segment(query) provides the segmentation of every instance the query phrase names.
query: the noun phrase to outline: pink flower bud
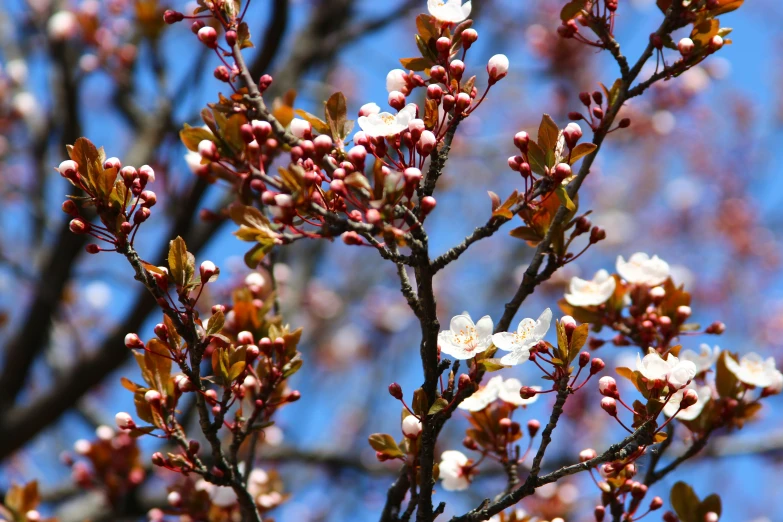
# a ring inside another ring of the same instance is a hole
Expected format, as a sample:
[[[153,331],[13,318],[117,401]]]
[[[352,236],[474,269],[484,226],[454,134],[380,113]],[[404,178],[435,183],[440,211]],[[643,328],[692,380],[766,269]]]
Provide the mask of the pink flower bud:
[[[449,65],[449,69],[452,76],[458,81],[462,78],[465,70],[465,64],[460,60],[453,60]]]
[[[254,343],[254,339],[253,334],[249,331],[245,331],[238,332],[237,336],[237,340],[240,344],[245,345]]]
[[[685,305],[682,305],[677,308],[677,315],[679,320],[681,321],[685,320],[691,316],[692,311],[690,307]]]
[[[509,66],[509,60],[504,54],[496,54],[489,59],[487,66],[487,71],[489,75],[490,84],[493,84],[505,77],[507,74]]]
[[[123,429],[129,429],[135,427],[135,424],[130,414],[126,412],[118,412],[115,416],[115,421],[118,428]]]
[[[524,159],[520,156],[512,156],[508,158],[507,162],[510,169],[516,172],[520,172],[520,166]]]
[[[531,420],[527,422],[527,429],[528,433],[531,438],[535,437],[541,426],[539,421],[534,419]]]
[[[594,358],[591,362],[590,370],[590,374],[593,375],[599,372],[604,369],[605,365],[605,364],[602,359],[598,358]]]
[[[617,386],[615,379],[609,376],[605,376],[600,378],[599,383],[599,392],[603,395],[607,397],[615,398],[615,399],[619,397]]]
[[[391,107],[398,111],[405,107],[406,101],[405,95],[399,91],[391,91],[388,96],[388,102]]]
[[[112,157],[105,160],[104,163],[103,167],[106,169],[112,168],[116,168],[118,171],[122,168],[121,161],[116,157]]]
[[[163,18],[165,23],[170,25],[178,22],[184,19],[183,13],[168,9],[164,13]]]
[[[214,28],[208,26],[204,26],[198,30],[197,34],[198,38],[203,44],[212,49],[217,48],[217,34]]]
[[[589,449],[582,450],[579,454],[579,459],[582,463],[593,459],[597,457],[597,453],[594,449],[588,448]]]
[[[580,368],[586,366],[589,362],[590,364],[590,354],[584,351],[579,354],[578,363],[580,367]]]
[[[145,401],[153,405],[160,403],[162,397],[160,393],[156,390],[149,390],[144,394]]]
[[[448,37],[442,36],[436,40],[435,45],[436,43],[436,48],[439,53],[444,55],[450,51],[451,45],[451,41]]]
[[[520,389],[520,397],[524,399],[529,399],[535,396],[537,392],[534,388],[527,386],[522,386]]]
[[[659,509],[663,506],[663,500],[660,496],[655,496],[652,500],[649,507],[650,511],[653,511]],[[717,515],[714,519],[710,520],[705,515],[705,522],[717,522],[718,520]]]
[[[237,40],[237,32],[233,30],[228,30],[225,34],[225,38],[226,42],[229,47],[233,47],[235,44]]]
[[[617,415],[617,411],[616,400],[611,397],[604,397],[601,402],[601,406],[610,416],[614,417]]]
[[[365,218],[367,222],[373,225],[377,225],[382,221],[382,217],[379,211],[375,209],[369,209],[366,213]]]
[[[412,439],[417,439],[422,430],[422,423],[417,417],[413,415],[409,415],[403,419],[402,424],[402,431],[405,436]]]
[[[121,168],[120,172],[120,176],[121,176],[126,186],[130,187],[135,179],[138,177],[138,172],[134,167],[130,166],[126,166]]]
[[[467,28],[462,33],[462,43],[463,49],[467,51],[472,45],[472,44],[476,42],[478,38],[478,34],[476,30],[472,28]]]
[[[260,93],[263,94],[266,90],[272,84],[273,80],[272,76],[268,74],[263,74],[259,80],[259,85],[258,83]]]
[[[177,387],[181,392],[187,392],[192,391],[195,389],[190,380],[187,376],[181,374],[176,376],[174,380]]]
[[[421,200],[420,204],[422,212],[425,215],[429,214],[436,206],[436,201],[434,197],[430,196],[426,196]]]
[[[298,118],[294,118],[291,122],[290,126],[291,132],[293,135],[300,139],[310,139],[312,136],[312,125],[307,121],[303,119]]]
[[[699,397],[697,391],[693,389],[687,389],[683,394],[680,404],[680,408],[685,409],[698,403]]]
[[[101,251],[99,245],[92,243],[87,245],[86,244],[85,250],[87,253],[92,254],[97,254]]]
[[[401,69],[393,69],[387,74],[386,83],[387,92],[397,91],[401,92],[406,95],[409,91],[407,84],[407,72]]]
[[[695,45],[691,38],[684,37],[678,42],[677,47],[680,53],[684,57],[686,57],[692,53],[695,47]]]
[[[86,222],[80,218],[76,218],[71,220],[69,226],[70,231],[75,234],[79,235],[87,233],[91,229],[90,224]]]
[[[357,233],[352,231],[342,233],[341,237],[344,243],[348,245],[359,245],[363,244],[362,238]]]
[[[144,344],[136,333],[128,333],[125,337],[124,342],[126,347],[130,349],[139,348],[143,348]]]
[[[455,102],[455,98],[452,94],[447,94],[442,97],[443,108],[446,112],[450,111],[452,107],[454,107]]]
[[[61,162],[58,168],[58,170],[62,176],[71,179],[76,176],[78,169],[78,165],[75,161],[71,160],[66,160]]]
[[[144,222],[148,219],[151,214],[150,209],[145,207],[140,207],[134,214],[134,223],[139,224]]]
[[[403,173],[405,180],[406,184],[417,185],[422,177],[422,173],[420,169],[413,167],[408,167]]]
[[[228,68],[224,65],[217,65],[213,72],[213,76],[218,80],[224,82],[229,82],[230,78],[230,72]]]
[[[331,137],[327,135],[320,135],[314,138],[313,143],[315,150],[315,152],[318,156],[322,156],[332,151],[333,145],[333,141]]]
[[[566,179],[572,175],[572,170],[570,166],[566,163],[558,163],[555,167],[553,173],[553,177],[556,182],[560,182]]]
[[[202,283],[207,282],[211,282],[212,278],[218,274],[219,270],[213,262],[206,260],[201,263],[200,268],[200,274]]]
[[[580,126],[576,122],[572,122],[567,125],[563,131],[563,136],[566,143],[569,149],[573,149],[581,138],[583,134]]]
[[[714,35],[710,41],[709,46],[711,50],[716,51],[722,48],[724,44],[724,42],[723,38],[719,35]]]
[[[271,133],[272,129],[271,124],[265,121],[257,120],[251,120],[251,128],[254,136],[257,142],[261,143],[265,142]]]
[[[143,206],[149,208],[155,205],[157,201],[157,197],[155,192],[148,190],[144,190],[140,195],[140,197],[143,201]]]
[[[422,119],[416,118],[409,121],[408,128],[411,133],[412,140],[417,142],[421,135],[426,129],[425,123]]]
[[[435,65],[430,70],[430,75],[432,79],[440,83],[447,83],[448,78],[446,72],[445,68],[439,65]]]
[[[420,155],[424,156],[428,156],[432,152],[435,147],[437,143],[437,139],[435,136],[435,134],[428,130],[422,132],[420,137],[416,145],[416,148]]]
[[[198,146],[198,152],[202,157],[213,161],[219,158],[216,144],[210,140],[206,139],[201,141]]]
[[[439,101],[443,95],[443,91],[441,87],[435,84],[432,84],[427,87],[427,97],[434,100]]]
[[[521,131],[516,133],[514,137],[514,144],[521,152],[526,153],[528,149],[529,139],[529,135],[526,131]]]
[[[365,159],[367,155],[367,150],[362,146],[357,145],[351,148],[348,152],[347,156],[349,160],[357,170],[361,171],[364,169],[364,165]]]
[[[467,110],[470,106],[472,101],[469,94],[461,92],[457,96],[455,105],[457,113],[462,113]]]

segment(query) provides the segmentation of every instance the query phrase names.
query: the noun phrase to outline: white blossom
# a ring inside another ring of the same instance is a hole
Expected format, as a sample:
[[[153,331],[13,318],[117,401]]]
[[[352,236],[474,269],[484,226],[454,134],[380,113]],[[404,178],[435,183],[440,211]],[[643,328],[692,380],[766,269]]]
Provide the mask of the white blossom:
[[[49,36],[52,40],[59,41],[68,39],[72,37],[78,32],[79,24],[77,17],[74,13],[66,10],[61,10],[53,14],[49,19],[47,23],[47,31]]]
[[[710,400],[712,392],[710,386],[697,386],[691,382],[689,385],[675,392],[664,407],[662,412],[669,417],[676,415],[676,419],[687,421],[696,419],[702,411],[707,402]],[[697,393],[698,399],[696,403],[688,407],[683,409],[677,413],[684,395],[688,389],[694,389]]]
[[[231,487],[225,486],[217,486],[201,479],[194,486],[197,491],[205,491],[208,495],[212,503],[220,507],[231,507],[236,503],[237,499],[236,494]]]
[[[303,119],[298,118],[294,118],[290,124],[290,129],[292,134],[298,138],[302,140],[307,133],[311,132],[312,126],[309,122]]]
[[[458,491],[467,489],[470,483],[470,478],[465,472],[464,468],[468,462],[468,457],[461,452],[456,450],[449,450],[442,453],[439,468],[439,476],[442,482],[443,488],[448,491]]]
[[[568,293],[565,294],[565,299],[570,305],[579,307],[592,306],[596,306],[605,303],[614,293],[616,286],[616,280],[607,271],[602,269],[595,274],[592,280],[587,280],[575,277],[570,280]]]
[[[410,121],[416,118],[417,106],[412,103],[407,105],[395,115],[385,112],[371,114],[368,116],[359,116],[358,123],[360,127],[368,137],[384,137],[395,136],[406,130]]]
[[[771,357],[764,360],[762,357],[754,352],[752,352],[743,356],[738,363],[732,357],[726,356],[725,361],[727,369],[746,385],[762,388],[773,387],[773,389],[778,389],[783,386],[783,375],[776,369],[775,360]]]
[[[637,353],[637,369],[642,375],[645,378],[653,384],[664,382],[675,389],[679,389],[686,385],[696,374],[696,367],[694,363],[690,361],[681,360],[672,354],[667,354],[667,358],[663,359],[655,350],[650,349],[650,352],[642,359]]]
[[[548,330],[551,322],[552,314],[551,310],[548,308],[535,320],[528,318],[523,319],[519,324],[516,332],[503,332],[492,335],[492,343],[501,350],[511,352],[501,358],[501,364],[508,365],[517,365],[523,363],[529,359],[530,353],[530,348],[540,341],[544,337]]]
[[[465,312],[452,318],[450,325],[450,330],[438,332],[438,342],[441,352],[461,360],[469,359],[487,350],[492,342],[493,321],[489,316],[484,316],[475,324],[469,314]]]
[[[639,252],[632,255],[627,262],[622,256],[618,256],[616,264],[617,271],[621,277],[629,283],[655,286],[664,282],[670,276],[670,268],[667,262],[661,259],[657,256],[649,257],[647,253]]]
[[[720,349],[717,345],[712,349],[707,343],[702,343],[700,346],[700,352],[698,353],[690,349],[684,350],[679,353],[679,359],[693,362],[696,367],[696,373],[699,374],[709,370],[714,365],[718,358],[720,353]]]
[[[538,394],[528,399],[523,399],[520,395],[521,383],[518,379],[512,378],[504,381],[502,376],[495,376],[488,381],[486,385],[475,392],[460,403],[458,408],[469,411],[479,411],[483,409],[491,403],[498,399],[516,406],[523,406],[531,404],[537,400]],[[537,386],[531,387],[536,390],[542,389]]]
[[[471,1],[462,4],[462,0],[428,0],[428,9],[431,15],[442,22],[453,23],[457,23],[463,21],[470,15],[471,9]]]

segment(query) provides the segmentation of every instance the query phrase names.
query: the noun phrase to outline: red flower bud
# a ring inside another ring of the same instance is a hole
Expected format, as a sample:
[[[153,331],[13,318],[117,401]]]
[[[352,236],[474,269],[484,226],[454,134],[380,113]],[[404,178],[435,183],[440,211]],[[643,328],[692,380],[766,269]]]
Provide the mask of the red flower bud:
[[[601,402],[601,406],[610,416],[615,417],[617,414],[617,407],[615,398],[610,397],[604,397]]]
[[[398,383],[394,382],[389,385],[388,390],[391,396],[398,400],[402,400],[403,396],[403,393],[401,387]]]
[[[70,221],[69,227],[71,232],[78,235],[84,234],[88,232],[91,228],[90,224],[86,222],[80,218],[76,218]]]
[[[208,26],[204,26],[199,29],[197,33],[198,39],[205,45],[209,48],[214,49],[217,47],[217,34],[214,28]]]
[[[173,10],[165,10],[163,17],[165,23],[170,25],[182,21],[184,18],[184,14]]]
[[[436,201],[434,197],[430,196],[426,196],[421,200],[420,204],[423,215],[429,214],[436,206]]]
[[[605,366],[605,364],[602,359],[598,358],[595,358],[591,361],[590,374],[593,375],[601,371]]]
[[[527,422],[527,430],[530,437],[533,438],[538,432],[540,428],[540,422],[537,420],[533,419]]]

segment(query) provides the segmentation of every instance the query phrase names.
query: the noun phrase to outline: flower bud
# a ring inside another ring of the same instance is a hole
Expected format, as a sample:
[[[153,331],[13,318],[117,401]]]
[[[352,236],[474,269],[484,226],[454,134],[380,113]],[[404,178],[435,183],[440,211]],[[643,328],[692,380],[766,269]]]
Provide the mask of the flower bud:
[[[601,505],[595,507],[594,512],[595,521],[598,522],[603,522],[603,521],[605,517],[605,507]]]
[[[86,244],[85,250],[87,253],[92,254],[97,254],[101,251],[99,245],[92,243],[87,245]]]
[[[229,47],[233,47],[236,43],[237,41],[237,32],[234,30],[228,30],[225,34],[225,38],[226,42]]]
[[[449,65],[449,70],[453,78],[459,81],[462,77],[464,73],[465,69],[465,64],[460,60],[453,60]]]
[[[265,121],[257,120],[252,120],[250,125],[253,133],[253,135],[258,143],[264,143],[272,132],[271,124]]]
[[[463,31],[461,36],[462,38],[462,45],[464,50],[467,51],[472,45],[472,44],[476,42],[478,38],[478,34],[476,30],[472,28],[468,28]]]
[[[535,396],[537,393],[535,389],[531,387],[527,386],[522,386],[520,389],[520,397],[524,399],[529,399]]]
[[[393,69],[387,74],[386,83],[387,92],[399,91],[405,94],[409,92],[407,84],[407,72],[401,69]]]
[[[630,126],[631,122],[630,118],[623,118],[619,121],[618,126],[618,128],[627,128]]]
[[[521,131],[516,133],[513,140],[515,145],[522,153],[526,153],[528,149],[529,139],[529,135],[526,131]]]
[[[590,448],[582,450],[579,454],[579,459],[582,463],[593,459],[597,457],[597,452],[593,449]]]
[[[138,224],[142,223],[148,219],[151,213],[150,209],[145,207],[140,207],[134,214],[134,223]]]
[[[445,68],[439,65],[436,65],[431,68],[430,73],[431,78],[436,81],[440,83],[447,83],[448,79]]]
[[[393,108],[398,111],[404,108],[406,101],[406,97],[402,92],[398,91],[391,91],[388,96],[388,104]]]
[[[589,363],[590,363],[590,354],[584,351],[579,354],[579,356],[578,363],[580,368],[581,368],[585,366]]]
[[[443,95],[443,91],[441,87],[435,84],[432,84],[427,87],[427,97],[434,100],[439,101]]]
[[[556,182],[561,182],[566,179],[572,175],[572,170],[570,166],[566,163],[558,163],[555,167],[553,173],[553,177]]]
[[[416,439],[422,431],[422,423],[417,417],[413,415],[409,415],[403,419],[402,424],[402,431],[405,436],[412,439]]]
[[[445,94],[442,99],[443,109],[444,111],[449,112],[454,106],[455,102],[455,98],[454,96],[450,94]]]
[[[435,43],[436,49],[439,53],[444,55],[448,53],[451,47],[451,40],[447,37],[444,36],[437,39]]]
[[[170,25],[182,21],[184,17],[183,13],[169,9],[164,12],[163,18],[165,23]]]
[[[601,371],[605,366],[605,364],[602,359],[598,358],[595,358],[591,361],[590,374],[593,375]]]
[[[540,428],[540,422],[537,420],[533,419],[527,422],[527,430],[530,437],[533,438],[538,432]]]
[[[471,100],[470,95],[464,92],[460,92],[456,98],[455,108],[456,112],[460,114],[464,112],[469,108],[471,104]]]
[[[566,143],[569,149],[573,149],[581,138],[583,134],[580,126],[576,122],[572,122],[567,125],[563,131],[563,136]]]
[[[76,218],[71,220],[69,226],[70,231],[75,234],[79,235],[87,233],[91,228],[90,224],[86,222],[80,218]]]
[[[198,39],[205,45],[209,48],[214,49],[217,47],[217,34],[214,28],[208,26],[204,26],[199,29],[197,33]]]
[[[71,160],[66,160],[61,162],[58,168],[58,170],[62,176],[71,179],[77,174],[78,170],[78,165],[75,161]]]
[[[218,159],[218,152],[216,144],[212,140],[205,139],[201,140],[198,146],[198,152],[202,157],[213,161]]]
[[[403,173],[404,178],[406,183],[414,186],[418,184],[422,177],[422,173],[420,169],[413,167],[407,167]]]
[[[389,385],[389,395],[390,395],[399,401],[403,400],[402,399],[402,388],[398,383],[394,382]]]
[[[686,37],[679,40],[677,47],[680,53],[683,57],[687,57],[694,51],[695,45],[691,38]]]
[[[661,497],[657,496],[652,499],[648,510],[653,511],[659,509],[663,506],[663,500]],[[714,518],[714,522],[717,522],[718,518]],[[707,522],[706,519],[705,522]]]
[[[347,156],[350,162],[355,166],[358,171],[362,171],[364,169],[364,165],[365,159],[367,155],[367,150],[362,146],[357,145],[351,148],[348,152]]]
[[[422,132],[420,137],[416,145],[416,148],[420,155],[424,156],[428,156],[432,152],[435,147],[437,143],[437,139],[434,134],[430,130],[426,130]]]
[[[611,397],[604,397],[601,402],[601,406],[610,416],[614,417],[617,415],[617,411],[616,400]]]
[[[201,283],[209,282],[211,278],[219,273],[219,270],[213,262],[207,260],[201,263],[200,268]]]
[[[712,51],[716,51],[722,48],[724,44],[724,42],[723,38],[719,35],[714,35],[709,42],[709,46]]]
[[[708,334],[718,335],[722,334],[725,330],[725,324],[719,321],[714,321],[704,332]]]
[[[420,205],[423,215],[429,214],[436,206],[436,199],[431,196],[427,196],[421,199]]]
[[[117,426],[121,429],[130,429],[136,426],[130,414],[126,412],[118,412],[115,416],[115,421]]]
[[[489,59],[487,66],[487,71],[489,75],[490,85],[492,85],[506,76],[509,68],[509,60],[504,54],[496,54]]]
[[[677,308],[676,312],[677,314],[677,318],[681,321],[683,321],[687,319],[691,316],[692,311],[690,307],[685,305],[682,305]]]
[[[604,229],[600,227],[596,226],[591,231],[589,242],[592,244],[596,243],[606,238],[606,233]]]
[[[313,145],[317,156],[321,157],[331,151],[333,147],[333,141],[331,137],[327,135],[319,135],[313,139]]]
[[[694,405],[698,402],[699,398],[697,391],[693,389],[687,389],[683,394],[680,404],[680,408],[683,409],[689,408],[689,407]]]
[[[462,443],[464,447],[470,450],[477,450],[478,446],[476,442],[472,437],[468,436],[467,436],[463,439]]]
[[[307,121],[303,119],[298,118],[294,118],[290,123],[290,127],[291,133],[295,136],[300,139],[309,139],[312,135],[312,125]]]
[[[599,379],[599,392],[603,395],[614,399],[619,398],[619,393],[617,389],[617,385],[615,379],[610,376],[604,376]]]
[[[145,401],[153,405],[160,403],[162,397],[160,393],[156,390],[149,390],[144,394]]]
[[[272,76],[268,74],[263,74],[259,80],[258,86],[261,94],[263,94],[273,82]]]
[[[126,347],[130,349],[141,348],[145,345],[144,344],[136,333],[128,333],[125,337],[124,342]]]

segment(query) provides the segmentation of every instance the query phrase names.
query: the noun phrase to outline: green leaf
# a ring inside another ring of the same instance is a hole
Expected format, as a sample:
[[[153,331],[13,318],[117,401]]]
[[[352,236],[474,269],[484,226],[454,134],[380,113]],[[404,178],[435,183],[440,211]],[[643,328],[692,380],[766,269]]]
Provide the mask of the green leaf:
[[[225,322],[225,317],[222,311],[218,310],[208,321],[208,326],[206,330],[206,335],[212,335],[218,333],[223,329]]]
[[[545,175],[546,169],[546,154],[539,145],[532,141],[530,141],[528,145],[528,157],[531,170],[535,173],[541,175]]]
[[[575,164],[578,160],[587,155],[591,153],[598,148],[596,145],[590,142],[584,142],[579,144],[571,151],[570,160],[571,165]]]
[[[722,505],[720,497],[718,494],[711,494],[704,499],[700,504],[698,511],[698,520],[705,520],[705,517],[708,513],[713,512],[719,516],[719,518],[722,513]]]
[[[568,211],[572,212],[576,210],[576,206],[568,194],[565,186],[561,184],[556,187],[555,192],[556,195],[560,201],[561,205],[567,208]]]
[[[213,133],[208,130],[201,127],[192,127],[188,124],[184,124],[184,128],[179,133],[181,140],[188,150],[197,152],[199,143],[204,140],[215,142],[215,137]]]
[[[425,415],[428,410],[426,393],[422,388],[418,388],[418,389],[414,391],[413,402],[412,407],[414,412],[419,416]]]
[[[336,140],[344,138],[343,132],[347,116],[347,105],[345,96],[342,92],[338,92],[331,95],[325,104],[325,113],[326,121],[329,127],[332,138]]]
[[[296,356],[283,366],[282,370],[282,374],[283,378],[287,378],[295,373],[302,367],[303,361],[298,353]]]
[[[561,21],[566,22],[574,18],[579,15],[584,8],[587,0],[572,0],[561,9],[560,15]]]
[[[558,140],[559,129],[557,125],[554,121],[548,114],[544,114],[539,127],[537,143],[545,153],[554,149]]]
[[[168,263],[171,277],[179,289],[183,287],[190,281],[189,272],[189,261],[188,254],[185,242],[183,238],[179,236],[171,241],[168,256]]]
[[[478,362],[478,364],[485,372],[489,373],[494,372],[508,367],[500,363],[500,359],[492,358],[487,359],[483,359]]]
[[[448,401],[442,397],[438,397],[429,409],[428,411],[428,415],[433,415],[441,411],[448,406]]]
[[[404,457],[404,453],[399,448],[393,437],[388,434],[383,434],[378,433],[368,436],[369,443],[374,450],[392,458]]]
[[[423,71],[433,65],[433,62],[425,58],[419,57],[415,57],[411,58],[403,58],[399,60],[403,68],[414,71]]]
[[[237,379],[242,373],[246,367],[246,361],[240,361],[233,364],[230,368],[228,372],[228,381],[233,381]]]
[[[682,522],[702,522],[697,519],[700,502],[698,497],[690,486],[684,482],[680,481],[673,486],[670,492],[670,502],[673,508]]]

